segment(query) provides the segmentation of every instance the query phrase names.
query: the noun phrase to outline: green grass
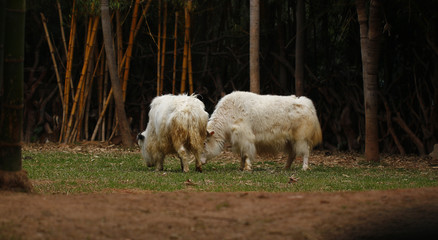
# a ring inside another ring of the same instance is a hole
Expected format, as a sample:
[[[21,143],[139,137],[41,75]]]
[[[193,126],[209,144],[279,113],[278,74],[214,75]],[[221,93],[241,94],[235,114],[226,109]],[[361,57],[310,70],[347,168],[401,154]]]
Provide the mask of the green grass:
[[[190,164],[190,173],[181,173],[178,159],[168,157],[165,161],[165,171],[157,172],[152,168],[148,168],[140,158],[140,153],[109,153],[105,154],[73,153],[50,151],[45,152],[23,151],[23,166],[33,183],[35,192],[46,194],[57,193],[65,194],[110,191],[118,189],[127,189],[161,191],[176,191],[181,190],[215,192],[255,191],[276,192],[341,191],[353,191],[380,190],[402,188],[416,188],[438,186],[438,171],[434,169],[418,169],[398,168],[375,164],[364,164],[357,167],[337,166],[311,165],[311,171],[302,171],[300,162],[294,164],[291,170],[282,170],[284,163],[274,162],[254,162],[254,172],[243,172],[239,170],[239,164],[237,160],[233,161],[227,160],[222,162],[220,158],[203,166],[203,173],[194,172],[194,163]],[[293,174],[299,182],[288,184],[289,178]],[[185,184],[188,179],[195,184]]]

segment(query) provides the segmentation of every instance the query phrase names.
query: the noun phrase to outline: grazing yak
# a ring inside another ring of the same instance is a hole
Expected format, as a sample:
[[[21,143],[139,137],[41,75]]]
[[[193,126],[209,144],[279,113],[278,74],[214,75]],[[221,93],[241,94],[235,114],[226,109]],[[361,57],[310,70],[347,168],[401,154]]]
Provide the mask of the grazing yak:
[[[204,150],[201,159],[202,163],[220,154],[223,149],[225,142],[230,142],[233,151],[241,155],[241,170],[251,170],[251,163],[255,158],[256,153],[271,153],[284,152],[289,154],[285,168],[289,169],[293,161],[297,155],[303,156],[303,170],[308,170],[308,158],[311,149],[322,141],[322,134],[315,108],[311,100],[305,97],[265,95],[260,95],[248,92],[236,91],[223,97],[218,103],[207,124],[207,137]]]
[[[164,157],[168,154],[177,154],[181,162],[181,167],[183,172],[189,172],[189,152],[195,156],[196,164],[196,171],[202,172],[200,157],[203,151],[204,143],[207,135],[206,128],[208,120],[208,114],[205,110],[204,104],[194,95],[189,96],[185,95],[166,95],[155,97],[150,105],[149,120],[146,130],[138,135],[137,137],[143,159],[149,167],[155,166],[157,170],[163,170]]]

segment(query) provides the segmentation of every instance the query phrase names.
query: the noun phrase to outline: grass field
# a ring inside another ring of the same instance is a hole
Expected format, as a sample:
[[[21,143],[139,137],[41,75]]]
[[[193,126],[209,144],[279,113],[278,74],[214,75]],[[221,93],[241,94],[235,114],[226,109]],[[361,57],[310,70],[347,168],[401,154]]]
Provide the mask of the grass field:
[[[136,151],[111,151],[83,152],[48,150],[41,151],[29,150],[23,150],[23,168],[27,170],[34,187],[35,192],[44,194],[59,193],[63,194],[82,193],[122,190],[179,191],[235,192],[242,191],[289,192],[330,191],[354,191],[377,190],[404,188],[414,188],[438,186],[438,170],[427,167],[416,167],[415,161],[409,165],[403,164],[387,164],[393,161],[404,162],[398,159],[386,160],[379,164],[371,164],[346,156],[327,156],[323,153],[313,154],[310,159],[311,170],[302,172],[300,159],[294,163],[291,170],[283,170],[284,160],[267,159],[260,157],[253,163],[254,171],[250,172],[243,172],[239,170],[239,163],[236,156],[221,156],[203,166],[203,173],[194,172],[194,163],[190,163],[190,173],[181,173],[180,164],[176,157],[167,157],[165,161],[165,171],[157,172],[152,168],[148,168],[140,158],[140,154]],[[299,181],[288,183],[291,176]],[[332,158],[342,159],[341,163],[337,164]]]

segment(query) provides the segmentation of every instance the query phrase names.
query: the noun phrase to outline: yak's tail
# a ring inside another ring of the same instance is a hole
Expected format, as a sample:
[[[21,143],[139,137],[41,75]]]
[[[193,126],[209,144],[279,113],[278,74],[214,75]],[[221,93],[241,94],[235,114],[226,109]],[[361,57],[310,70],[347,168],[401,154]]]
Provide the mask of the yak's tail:
[[[204,140],[206,137],[206,126],[208,119],[208,114],[202,117],[196,114],[203,114],[196,111],[179,111],[173,116],[172,121],[172,133],[174,140],[191,150],[197,149],[199,152],[203,146]]]
[[[318,116],[315,116],[314,127],[314,133],[311,139],[312,143],[313,146],[317,146],[318,144],[322,143],[322,132],[319,121],[317,117]]]

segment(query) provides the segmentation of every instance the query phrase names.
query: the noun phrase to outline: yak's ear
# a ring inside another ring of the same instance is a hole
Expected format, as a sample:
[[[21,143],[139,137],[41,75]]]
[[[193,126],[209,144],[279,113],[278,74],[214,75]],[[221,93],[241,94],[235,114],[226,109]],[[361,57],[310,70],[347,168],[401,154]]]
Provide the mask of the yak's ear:
[[[137,136],[137,140],[144,140],[144,134],[143,136],[140,132]]]
[[[207,136],[209,136],[209,137],[213,135],[214,135],[215,132],[213,131],[209,131],[211,132],[207,131]]]

